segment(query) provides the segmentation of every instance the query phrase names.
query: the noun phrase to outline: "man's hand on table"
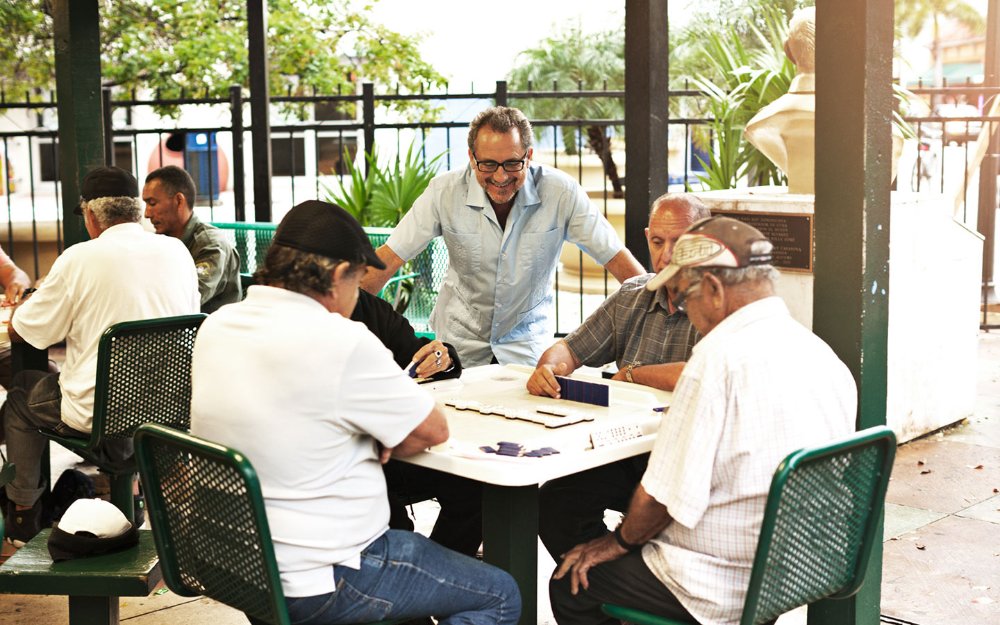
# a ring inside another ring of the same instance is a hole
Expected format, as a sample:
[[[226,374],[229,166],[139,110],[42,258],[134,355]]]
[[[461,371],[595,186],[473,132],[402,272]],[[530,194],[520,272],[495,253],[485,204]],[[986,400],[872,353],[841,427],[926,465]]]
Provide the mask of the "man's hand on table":
[[[440,340],[433,340],[420,348],[412,357],[411,362],[419,363],[416,370],[417,376],[423,378],[429,378],[434,375],[451,369],[454,365],[447,348]]]
[[[562,362],[555,365],[546,364],[538,365],[528,380],[526,386],[529,393],[538,396],[546,396],[554,398],[560,398],[561,388],[555,377],[557,375],[564,375],[566,367]]]
[[[589,586],[587,574],[591,568],[605,562],[617,559],[627,554],[629,552],[618,544],[613,534],[609,534],[576,546],[564,555],[561,564],[553,575],[554,579],[562,579],[568,572],[570,576],[571,592],[575,596],[581,587],[588,590]]]
[[[13,306],[18,304],[21,300],[22,295],[26,289],[30,288],[30,282],[15,278],[8,283],[5,288],[5,294],[7,305]]]

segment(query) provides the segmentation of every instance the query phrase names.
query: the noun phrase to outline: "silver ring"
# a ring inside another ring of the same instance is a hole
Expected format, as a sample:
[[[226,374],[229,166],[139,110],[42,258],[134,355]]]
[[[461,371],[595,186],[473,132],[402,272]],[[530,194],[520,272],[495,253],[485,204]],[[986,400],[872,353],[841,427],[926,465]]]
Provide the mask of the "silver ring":
[[[436,365],[437,366],[441,366],[442,362],[441,359],[436,359],[435,363]]]

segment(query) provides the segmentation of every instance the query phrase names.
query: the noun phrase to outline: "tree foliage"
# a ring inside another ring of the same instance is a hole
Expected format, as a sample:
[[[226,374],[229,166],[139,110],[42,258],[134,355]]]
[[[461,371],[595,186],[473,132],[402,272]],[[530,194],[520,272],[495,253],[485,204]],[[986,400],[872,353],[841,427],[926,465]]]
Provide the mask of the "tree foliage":
[[[164,98],[192,96],[226,97],[230,85],[249,86],[246,2],[242,0],[117,0],[101,5],[101,33],[102,75],[104,84],[124,90],[151,89]],[[422,59],[417,48],[419,38],[401,35],[369,19],[372,2],[309,0],[268,0],[268,42],[271,96],[354,93],[357,79],[388,85],[397,84],[403,93],[445,85],[444,78]],[[0,79],[7,94],[40,94],[54,88],[53,36],[50,1],[44,0],[0,0],[0,25],[6,35],[0,42]],[[429,114],[428,105],[418,102],[400,102],[393,105],[417,118]]]
[[[513,90],[624,90],[624,25],[601,32],[585,34],[578,23],[545,39],[538,46],[522,51],[518,56],[508,79]],[[544,98],[518,98],[516,104],[529,116],[536,119],[568,120],[619,119],[624,116],[624,103],[621,97]],[[600,158],[617,198],[622,196],[622,185],[611,152],[610,128],[604,125],[588,124],[582,141],[577,127],[570,125],[561,127],[563,145],[568,154],[575,154],[580,144],[585,142]],[[544,129],[536,127],[536,133],[540,136]]]
[[[976,34],[983,34],[985,30],[985,19],[978,9],[965,0],[894,0],[896,32],[904,36],[915,38],[921,35],[929,26],[931,38],[931,58],[934,75],[934,87],[943,85],[940,44],[942,21],[946,19],[957,22]]]

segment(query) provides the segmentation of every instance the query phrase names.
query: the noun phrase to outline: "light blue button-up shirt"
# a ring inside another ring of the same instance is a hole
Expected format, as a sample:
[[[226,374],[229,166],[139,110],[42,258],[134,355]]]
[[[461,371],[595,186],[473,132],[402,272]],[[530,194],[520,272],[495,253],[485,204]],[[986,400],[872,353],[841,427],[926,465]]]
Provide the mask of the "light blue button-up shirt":
[[[450,265],[429,322],[439,339],[454,344],[465,366],[488,365],[494,355],[501,364],[513,363],[534,366],[543,351],[552,343],[554,332],[554,304],[553,279],[563,241],[571,241],[603,267],[624,247],[610,223],[590,201],[583,189],[569,175],[547,166],[531,164],[523,186],[516,195],[504,230],[500,226],[493,207],[469,166],[437,176],[396,227],[386,245],[406,261],[420,253],[435,236],[443,236],[449,253]]]

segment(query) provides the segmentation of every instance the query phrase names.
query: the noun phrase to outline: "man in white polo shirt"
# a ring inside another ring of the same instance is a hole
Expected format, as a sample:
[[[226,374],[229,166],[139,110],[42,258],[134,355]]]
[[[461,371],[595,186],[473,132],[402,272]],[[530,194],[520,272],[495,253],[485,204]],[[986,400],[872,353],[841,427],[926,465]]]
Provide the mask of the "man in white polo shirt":
[[[446,417],[430,395],[410,378],[364,324],[350,320],[365,267],[384,268],[360,225],[340,206],[310,200],[294,207],[279,224],[264,263],[242,302],[221,307],[199,329],[192,362],[192,434],[233,447],[248,457],[259,475],[284,593],[292,622],[353,623],[436,616],[439,623],[514,624],[520,615],[520,597],[515,581],[504,571],[452,551],[414,532],[388,529],[389,507],[381,465],[391,457],[411,456],[448,439]]]
[[[16,375],[2,411],[9,458],[18,467],[15,479],[5,488],[9,499],[6,520],[6,536],[16,545],[22,544],[39,532],[41,512],[40,496],[46,484],[40,478],[41,455],[49,441],[38,432],[39,428],[52,429],[64,436],[89,437],[93,413],[98,344],[102,333],[117,322],[198,313],[200,300],[194,263],[182,242],[146,232],[139,223],[142,209],[135,178],[127,171],[113,167],[100,167],[86,174],[81,188],[82,201],[75,211],[83,216],[91,240],[68,247],[56,260],[42,285],[15,310],[9,328],[12,341],[23,340],[40,349],[66,340],[66,359],[61,373],[26,371]],[[106,447],[109,454],[129,456],[131,441],[118,441]]]

